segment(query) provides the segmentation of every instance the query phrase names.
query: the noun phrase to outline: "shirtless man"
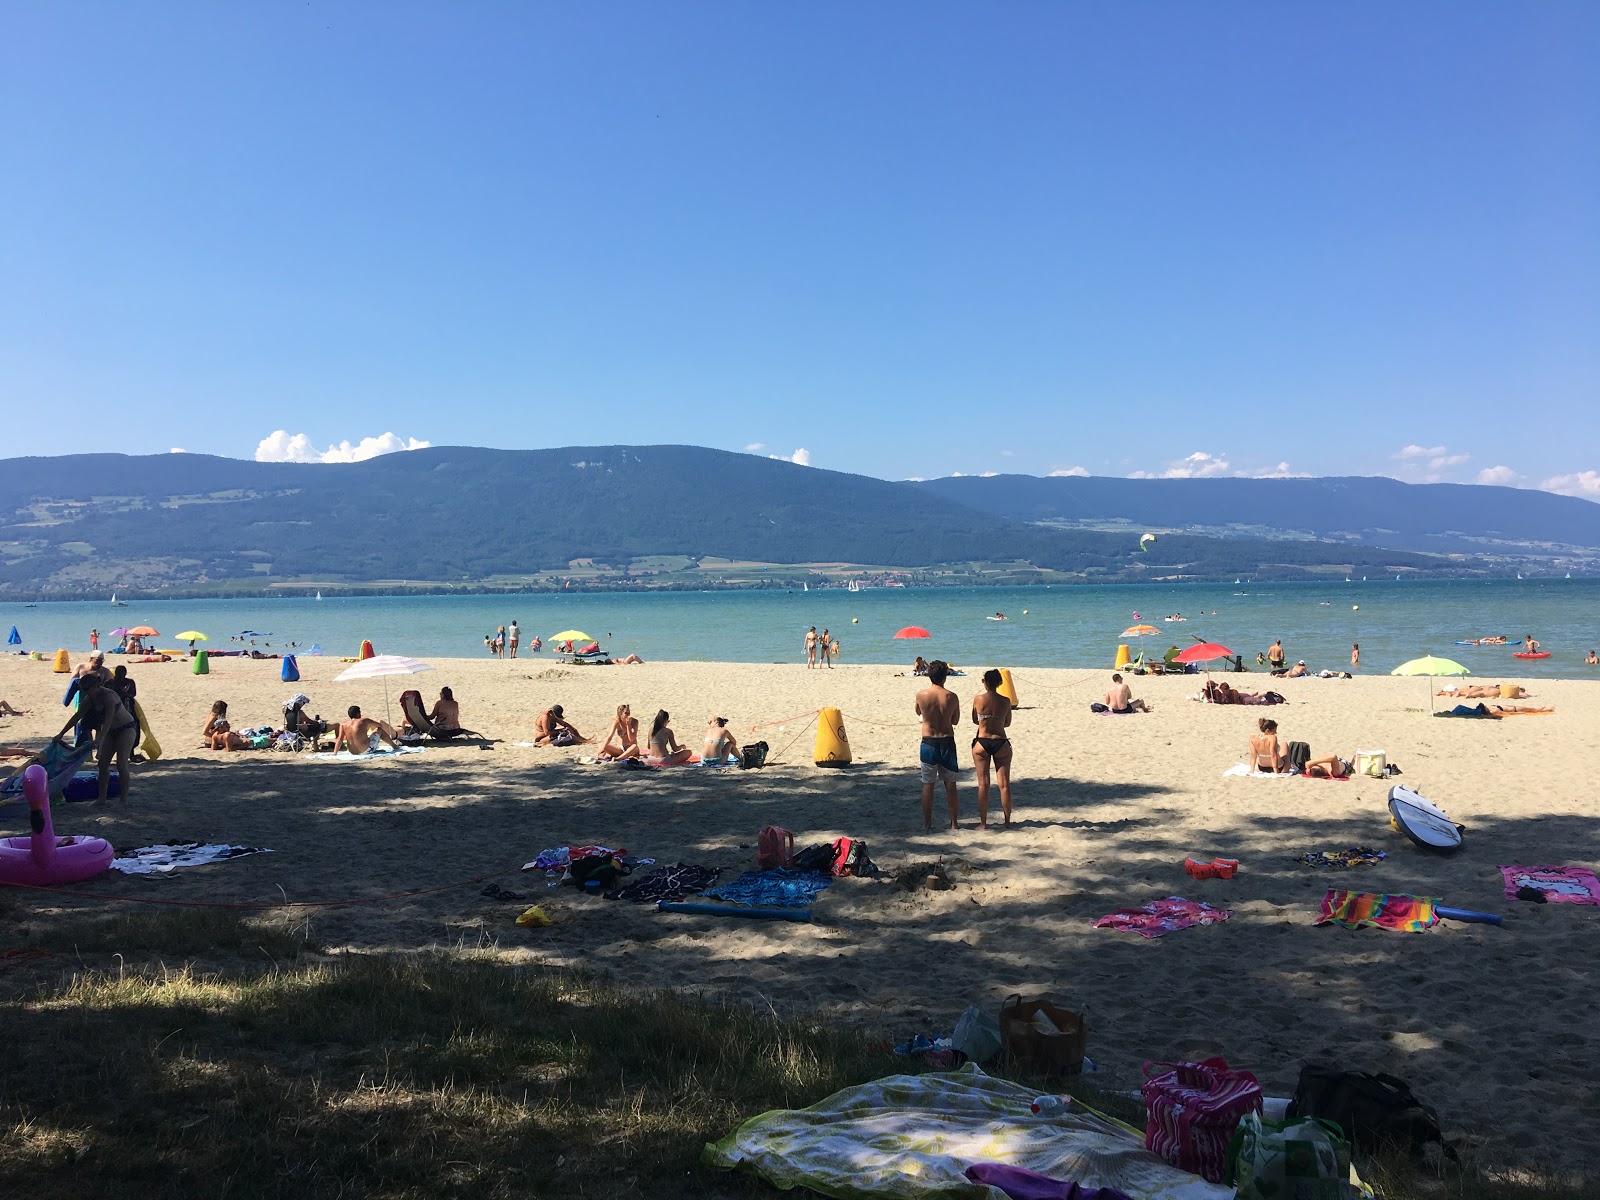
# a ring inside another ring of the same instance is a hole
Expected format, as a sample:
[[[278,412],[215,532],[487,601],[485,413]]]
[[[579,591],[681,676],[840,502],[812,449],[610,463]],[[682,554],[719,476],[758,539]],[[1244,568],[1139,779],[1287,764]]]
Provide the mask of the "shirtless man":
[[[814,624],[805,635],[804,644],[808,669],[816,666],[817,658],[817,646],[818,636]]]
[[[1111,713],[1150,712],[1154,710],[1143,701],[1132,697],[1131,689],[1120,673],[1113,673],[1112,682],[1106,694],[1105,702]]]
[[[944,687],[950,669],[941,659],[929,663],[927,675],[930,685],[917,693],[914,710],[921,719],[921,740],[919,750],[922,812],[926,831],[932,832],[932,808],[935,782],[942,782],[945,788],[950,830],[958,829],[959,805],[956,783],[960,768],[953,728],[960,720],[960,698]]]
[[[379,741],[387,742],[392,749],[399,749],[399,743],[395,732],[391,726],[384,722],[362,716],[359,706],[351,705],[347,711],[348,720],[340,724],[334,748],[335,753],[347,748],[355,755],[367,754],[373,747],[374,734]]]
[[[991,765],[995,771],[1000,792],[1004,826],[1010,827],[1012,812],[1010,769],[1012,758],[1012,746],[1006,731],[1011,723],[1012,707],[1008,698],[998,692],[1002,679],[998,669],[988,669],[981,678],[986,691],[974,699],[971,712],[976,731],[971,750],[977,775],[979,827],[987,830],[988,801]]]
[[[824,628],[817,641],[817,646],[820,656],[820,665],[831,670],[831,635],[828,629]]]
[[[535,745],[565,746],[586,743],[592,740],[586,738],[569,722],[564,718],[562,705],[554,705],[535,719]]]
[[[1281,639],[1277,639],[1267,652],[1267,659],[1269,667],[1274,671],[1283,669],[1286,662],[1286,655],[1281,643]]]
[[[1525,635],[1523,653],[1534,654],[1541,652],[1541,644],[1530,634]]]

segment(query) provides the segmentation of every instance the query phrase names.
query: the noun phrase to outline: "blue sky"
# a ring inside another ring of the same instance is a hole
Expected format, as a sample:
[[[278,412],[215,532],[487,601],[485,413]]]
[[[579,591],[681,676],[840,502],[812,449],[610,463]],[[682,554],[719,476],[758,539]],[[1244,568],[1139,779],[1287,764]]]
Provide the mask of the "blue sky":
[[[6,179],[0,237],[0,375],[9,455],[104,450],[335,457],[423,442],[498,446],[686,442],[808,458],[813,465],[893,478],[986,472],[1393,474],[1402,478],[1510,482],[1600,496],[1600,5],[958,4],[310,4],[306,5],[11,5],[0,22],[0,147]]]

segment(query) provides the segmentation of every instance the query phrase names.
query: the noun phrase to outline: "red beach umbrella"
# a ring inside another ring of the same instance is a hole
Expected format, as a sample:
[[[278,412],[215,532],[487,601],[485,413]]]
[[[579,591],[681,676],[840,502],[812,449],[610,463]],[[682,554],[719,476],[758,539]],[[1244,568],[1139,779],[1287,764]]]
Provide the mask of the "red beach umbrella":
[[[931,633],[922,627],[916,626],[908,626],[899,630],[893,635],[893,639],[927,639],[932,637]]]
[[[1200,643],[1185,648],[1175,656],[1175,661],[1182,663],[1199,662],[1206,662],[1220,658],[1232,658],[1234,651],[1218,643]]]

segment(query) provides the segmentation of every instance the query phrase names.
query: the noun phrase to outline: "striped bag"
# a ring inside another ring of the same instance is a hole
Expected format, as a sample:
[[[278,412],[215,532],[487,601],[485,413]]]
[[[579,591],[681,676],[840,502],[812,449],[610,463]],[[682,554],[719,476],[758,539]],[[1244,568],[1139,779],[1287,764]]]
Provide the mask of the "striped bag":
[[[1146,1148],[1174,1165],[1215,1183],[1223,1180],[1229,1142],[1245,1114],[1262,1112],[1262,1089],[1250,1072],[1229,1070],[1225,1059],[1214,1058],[1197,1063],[1145,1063],[1142,1093],[1147,1112]]]

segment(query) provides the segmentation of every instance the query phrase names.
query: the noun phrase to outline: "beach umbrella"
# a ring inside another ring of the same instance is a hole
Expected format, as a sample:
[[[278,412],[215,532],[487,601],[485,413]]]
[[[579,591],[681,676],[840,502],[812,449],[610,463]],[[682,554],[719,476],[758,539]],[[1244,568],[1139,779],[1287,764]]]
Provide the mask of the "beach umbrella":
[[[1434,704],[1433,678],[1443,676],[1455,676],[1469,674],[1469,669],[1463,665],[1451,660],[1428,655],[1402,664],[1391,671],[1392,676],[1426,676],[1429,680],[1429,711],[1433,712]]]
[[[932,637],[930,632],[919,626],[908,626],[902,628],[893,635],[893,639],[928,639]]]
[[[1124,630],[1118,637],[1123,638],[1133,637],[1139,639],[1140,649],[1140,659],[1143,660],[1143,641],[1148,636],[1156,636],[1160,631],[1155,627],[1148,624],[1136,624]]]
[[[159,631],[147,625],[141,625],[126,630],[126,635],[134,637],[154,637],[159,636]]]
[[[1174,661],[1178,663],[1206,662],[1206,673],[1209,678],[1209,662],[1219,658],[1233,658],[1233,651],[1225,646],[1217,643],[1201,642],[1185,648],[1175,656]]]
[[[13,625],[10,630],[7,642],[8,645],[20,645],[22,640],[17,627]]]
[[[570,629],[565,631],[550,635],[547,640],[553,642],[560,642],[573,641],[594,642],[598,640],[581,631]]]
[[[120,627],[109,631],[109,636],[116,637],[124,637],[129,635],[130,631],[127,627]]]
[[[187,640],[189,643],[189,647],[192,651],[196,641],[200,641],[209,640],[207,636],[201,631],[189,630],[175,635],[178,640]]]
[[[388,676],[409,675],[432,670],[431,666],[411,658],[395,655],[374,655],[351,666],[336,677],[335,681],[340,682],[378,678],[384,678],[386,713],[386,719],[390,714],[387,680]]]

